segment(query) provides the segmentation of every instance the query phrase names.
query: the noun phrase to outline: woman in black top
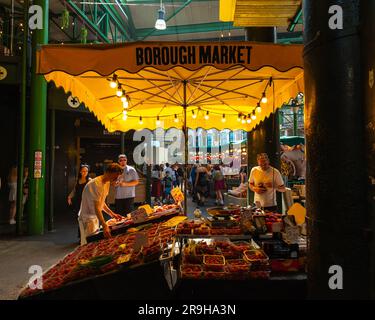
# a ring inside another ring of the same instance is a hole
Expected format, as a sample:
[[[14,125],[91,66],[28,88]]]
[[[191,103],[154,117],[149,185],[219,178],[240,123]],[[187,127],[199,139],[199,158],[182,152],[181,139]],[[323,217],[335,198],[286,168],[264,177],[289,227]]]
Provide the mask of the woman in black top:
[[[72,191],[69,195],[68,198],[68,203],[72,208],[73,211],[76,215],[79,212],[82,198],[82,193],[84,188],[90,179],[88,175],[89,171],[89,167],[86,165],[82,165],[80,169],[79,175],[76,183]]]

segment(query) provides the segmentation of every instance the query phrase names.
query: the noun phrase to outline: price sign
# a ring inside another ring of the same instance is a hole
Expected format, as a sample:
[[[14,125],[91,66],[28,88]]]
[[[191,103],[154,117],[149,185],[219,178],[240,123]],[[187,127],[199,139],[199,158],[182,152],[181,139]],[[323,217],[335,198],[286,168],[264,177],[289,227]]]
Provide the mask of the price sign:
[[[184,195],[180,188],[178,187],[176,187],[171,190],[171,194],[173,198],[176,203],[180,203],[184,201]]]
[[[35,179],[39,179],[42,178],[42,160],[43,156],[42,151],[35,151],[34,158],[34,177]]]
[[[135,234],[135,239],[133,247],[134,251],[139,251],[140,249],[148,244],[148,237],[146,232],[139,232]]]
[[[134,223],[141,223],[147,220],[148,218],[148,216],[146,210],[144,208],[140,208],[130,213],[131,219],[132,219]]]

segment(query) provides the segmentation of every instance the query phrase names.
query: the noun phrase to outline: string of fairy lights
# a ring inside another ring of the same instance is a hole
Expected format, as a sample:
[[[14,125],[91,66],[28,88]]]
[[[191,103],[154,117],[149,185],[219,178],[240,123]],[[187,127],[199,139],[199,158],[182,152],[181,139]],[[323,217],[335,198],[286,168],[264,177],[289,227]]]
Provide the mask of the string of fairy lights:
[[[179,117],[183,113],[178,113],[167,115],[159,116],[161,115],[153,116],[134,116],[128,114],[129,108],[130,96],[126,92],[119,80],[119,77],[114,73],[112,77],[107,79],[109,81],[109,85],[112,89],[116,89],[116,96],[120,98],[123,105],[122,116],[122,120],[125,121],[130,117],[139,117],[139,125],[143,125],[143,118],[151,118],[156,119],[156,126],[161,126],[161,118],[165,118],[174,116],[174,120],[173,120],[176,124],[180,121]],[[261,104],[268,104],[268,99],[266,94],[267,88],[272,86],[273,82],[272,76],[268,81],[260,99],[252,111],[249,113],[238,112],[237,115],[237,121],[243,124],[249,124],[257,118],[256,114],[258,114],[262,112]],[[196,109],[191,110],[191,117],[195,120],[200,112],[204,114],[203,118],[207,121],[210,117],[210,114],[222,114],[221,122],[225,123],[227,119],[226,116],[229,115],[236,115],[232,113],[231,114],[212,111],[213,110],[207,110],[203,107],[196,107]]]

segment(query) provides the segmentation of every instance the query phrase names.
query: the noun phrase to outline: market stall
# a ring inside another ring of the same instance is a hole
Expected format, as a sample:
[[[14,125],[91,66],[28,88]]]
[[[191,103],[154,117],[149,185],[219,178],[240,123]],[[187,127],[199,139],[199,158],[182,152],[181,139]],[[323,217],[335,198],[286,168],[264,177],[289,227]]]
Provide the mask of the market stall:
[[[265,212],[255,207],[216,207],[209,209],[210,217],[204,219],[196,213],[196,218],[188,220],[185,216],[176,216],[165,222],[150,223],[137,230],[128,229],[110,239],[101,239],[79,247],[43,274],[43,288],[35,291],[26,286],[19,298],[26,299],[65,298],[75,291],[73,296],[79,298],[107,298],[115,296],[129,299],[142,297],[142,291],[148,297],[160,290],[158,298],[178,299],[184,297],[193,297],[194,292],[205,293],[207,298],[224,298],[231,286],[236,285],[237,291],[230,296],[234,298],[249,297],[261,298],[281,296],[286,284],[296,290],[293,297],[302,298],[305,292],[306,278],[305,269],[306,241],[303,232],[305,222],[303,217],[297,214],[283,215],[273,212]],[[143,276],[142,272],[152,272],[153,278]],[[137,274],[137,282],[133,279]],[[125,292],[121,289],[126,286]]]
[[[184,134],[184,142],[181,146],[184,156],[183,163],[188,164],[188,139],[187,128],[222,129],[241,129],[249,131],[283,104],[303,90],[303,77],[302,46],[296,45],[284,45],[242,42],[211,43],[177,42],[136,42],[116,45],[53,45],[43,46],[38,54],[38,73],[43,74],[48,81],[70,93],[87,106],[109,132],[161,128],[165,129],[174,128],[182,129]]]
[[[55,45],[43,46],[38,53],[38,73],[44,75],[47,80],[75,96],[89,108],[109,131],[137,129],[176,128],[184,130],[184,164],[188,163],[187,128],[241,129],[249,131],[286,101],[303,91],[302,46],[290,46],[244,42],[211,43],[136,42],[122,45]],[[99,277],[103,283],[113,275],[127,275],[133,270],[140,270],[149,264],[158,265],[165,274],[166,282],[176,298],[184,291],[177,292],[176,288],[187,280],[200,281],[244,281],[247,289],[259,276],[262,281],[272,281],[272,277],[269,248],[280,254],[282,246],[291,249],[280,237],[282,230],[288,236],[295,235],[297,226],[284,229],[280,226],[280,216],[257,212],[255,208],[237,208],[211,209],[211,218],[204,221],[198,217],[196,221],[185,222],[172,219],[186,219],[186,217],[173,217],[166,222],[149,221],[151,217],[146,217],[136,225],[130,226],[134,221],[134,216],[112,227],[114,232],[118,226],[119,234],[110,239],[97,240],[80,247],[44,274],[45,288],[39,291],[25,289],[20,297],[40,297],[56,289],[64,296],[66,288],[73,286],[83,286]],[[195,264],[188,258],[191,246],[215,254],[202,254]],[[259,241],[263,238],[274,243],[265,246]],[[186,214],[187,203],[185,195],[183,208]],[[269,229],[273,222],[279,223],[278,227]],[[284,222],[294,224],[288,217]],[[185,192],[187,180],[185,167]],[[201,241],[195,245],[191,241]],[[202,242],[201,238],[211,240]]]

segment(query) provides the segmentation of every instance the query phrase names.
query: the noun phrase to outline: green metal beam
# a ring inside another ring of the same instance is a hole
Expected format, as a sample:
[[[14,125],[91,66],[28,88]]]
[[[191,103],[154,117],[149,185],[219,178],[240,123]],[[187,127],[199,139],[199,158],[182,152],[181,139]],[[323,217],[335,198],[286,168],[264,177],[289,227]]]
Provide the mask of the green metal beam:
[[[117,11],[110,5],[103,5],[104,9],[110,16],[110,17],[121,31],[125,34],[125,39],[126,37],[129,41],[133,36],[130,26],[124,23],[124,21],[119,15]],[[113,1],[107,0],[100,0],[101,3],[106,4],[110,3]],[[130,30],[126,30],[126,26],[128,29]]]
[[[289,26],[288,25],[287,31],[292,32],[294,31],[296,25],[302,22],[299,20],[301,19],[303,11],[302,8],[302,4],[301,4],[298,9],[295,15],[292,19],[292,21]]]
[[[168,26],[166,30],[158,30],[151,28],[137,29],[136,34],[138,38],[143,38],[147,37],[152,34],[154,36],[170,35],[175,34],[197,33],[218,31],[222,31],[238,29],[244,29],[240,27],[233,27],[233,22],[214,22],[212,23],[208,23],[194,24],[174,26]]]
[[[107,35],[103,34],[103,33],[97,25],[91,21],[84,11],[81,10],[72,0],[68,0],[67,3],[77,15],[79,15],[84,22],[90,26],[90,28],[100,36],[104,42],[108,43],[112,42],[108,39]]]
[[[31,235],[44,234],[45,205],[45,187],[46,133],[47,94],[47,83],[43,75],[36,74],[36,52],[40,45],[48,44],[49,0],[36,0],[32,3],[41,7],[43,11],[43,28],[34,30],[33,35],[33,58],[31,78],[31,99],[29,122],[30,120],[29,149],[30,155],[29,159],[30,163],[29,192],[28,209],[28,230]]]
[[[174,10],[173,14],[168,17],[165,21],[167,22],[177,15],[180,12],[186,8],[192,1],[193,0],[187,0],[182,6],[175,11]],[[149,36],[156,32],[156,29],[151,30],[146,36],[144,36],[142,40],[144,40]]]
[[[128,24],[133,38],[135,39],[136,31],[136,30],[133,18],[129,6],[126,6],[126,5],[129,1],[125,0],[120,0],[120,4],[121,5],[119,5],[121,12],[123,8],[124,10],[128,20]],[[124,8],[121,4],[125,4]],[[117,0],[115,1],[118,2]]]

